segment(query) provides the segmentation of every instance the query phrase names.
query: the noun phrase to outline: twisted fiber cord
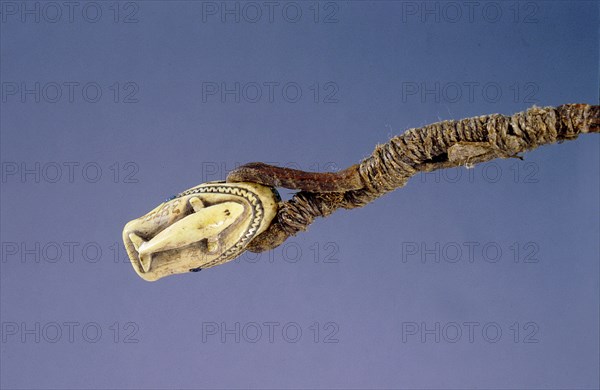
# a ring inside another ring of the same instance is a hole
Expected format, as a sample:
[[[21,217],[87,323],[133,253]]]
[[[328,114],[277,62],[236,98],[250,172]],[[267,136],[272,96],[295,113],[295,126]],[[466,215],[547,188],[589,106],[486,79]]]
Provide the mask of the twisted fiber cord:
[[[282,204],[276,218],[265,232],[255,238],[246,248],[254,253],[274,249],[289,237],[307,229],[316,217],[326,217],[339,208],[351,209],[364,206],[386,193],[404,186],[410,177],[418,173],[483,162],[498,158],[521,157],[517,156],[542,145],[576,139],[580,133],[600,133],[600,105],[569,104],[556,107],[534,108],[509,116],[495,114],[454,121],[445,121],[410,130],[393,138],[387,143],[376,147],[372,155],[358,164],[338,173],[310,173],[275,167],[260,163],[248,164],[239,168],[228,176],[227,181],[251,181],[267,185],[301,189],[291,200]]]

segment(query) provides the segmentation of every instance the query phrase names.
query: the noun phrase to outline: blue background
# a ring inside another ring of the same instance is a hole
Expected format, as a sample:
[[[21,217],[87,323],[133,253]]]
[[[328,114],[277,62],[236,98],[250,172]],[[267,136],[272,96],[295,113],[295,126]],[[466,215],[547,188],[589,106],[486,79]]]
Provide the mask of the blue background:
[[[369,155],[375,146],[408,129],[437,121],[494,113],[512,114],[531,107],[575,103],[598,104],[598,3],[593,1],[461,2],[276,2],[270,18],[266,3],[180,1],[78,2],[71,15],[63,3],[2,1],[0,33],[2,99],[0,116],[1,134],[1,388],[520,388],[599,388],[599,141],[596,135],[582,135],[578,140],[539,148],[519,160],[500,160],[476,166],[417,176],[404,187],[359,210],[337,212],[272,252],[240,259],[196,274],[174,276],[150,284],[137,277],[125,258],[120,232],[126,222],[148,212],[168,196],[205,181],[224,179],[228,170],[249,161],[261,161],[313,171],[342,169]]]

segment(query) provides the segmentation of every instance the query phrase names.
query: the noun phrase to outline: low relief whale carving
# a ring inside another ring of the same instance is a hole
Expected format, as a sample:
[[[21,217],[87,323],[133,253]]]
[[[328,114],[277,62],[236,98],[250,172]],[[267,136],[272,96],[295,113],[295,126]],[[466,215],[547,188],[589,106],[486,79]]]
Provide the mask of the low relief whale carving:
[[[190,189],[163,203],[147,214],[127,223],[123,231],[123,240],[133,267],[140,277],[148,281],[155,281],[165,276],[204,269],[230,261],[240,255],[252,239],[267,228],[276,214],[280,200],[278,194],[270,187],[252,183],[239,183],[209,182]]]

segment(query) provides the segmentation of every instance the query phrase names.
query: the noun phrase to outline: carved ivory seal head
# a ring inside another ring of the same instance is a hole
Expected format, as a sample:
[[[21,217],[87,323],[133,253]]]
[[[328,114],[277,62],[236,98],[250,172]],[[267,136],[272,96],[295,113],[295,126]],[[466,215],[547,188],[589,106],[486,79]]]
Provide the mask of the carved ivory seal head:
[[[163,203],[147,214],[126,224],[123,233],[124,244],[134,269],[140,277],[148,281],[154,281],[169,275],[199,270],[221,264],[231,260],[243,253],[248,243],[268,227],[277,212],[279,197],[273,188],[253,183],[239,183],[209,182],[190,189]]]

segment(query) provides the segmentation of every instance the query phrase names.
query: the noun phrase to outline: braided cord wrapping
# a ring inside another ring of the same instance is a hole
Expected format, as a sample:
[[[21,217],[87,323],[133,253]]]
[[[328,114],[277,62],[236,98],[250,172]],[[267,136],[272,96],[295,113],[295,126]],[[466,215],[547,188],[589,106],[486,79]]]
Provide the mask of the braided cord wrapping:
[[[534,107],[526,111],[507,116],[496,114],[481,116],[455,121],[444,121],[418,128],[411,129],[382,145],[378,145],[370,157],[344,171],[344,179],[356,183],[359,179],[363,188],[337,192],[302,191],[297,193],[280,207],[276,218],[265,232],[255,238],[246,248],[253,252],[260,252],[276,248],[289,237],[307,229],[316,217],[326,217],[339,208],[351,209],[364,206],[386,193],[404,186],[410,177],[418,173],[484,162],[497,158],[519,157],[519,154],[536,148],[542,145],[576,139],[580,133],[600,133],[600,105],[568,104],[557,107]],[[243,176],[229,175],[237,181],[243,181]],[[268,180],[258,180],[263,184],[269,185]]]

